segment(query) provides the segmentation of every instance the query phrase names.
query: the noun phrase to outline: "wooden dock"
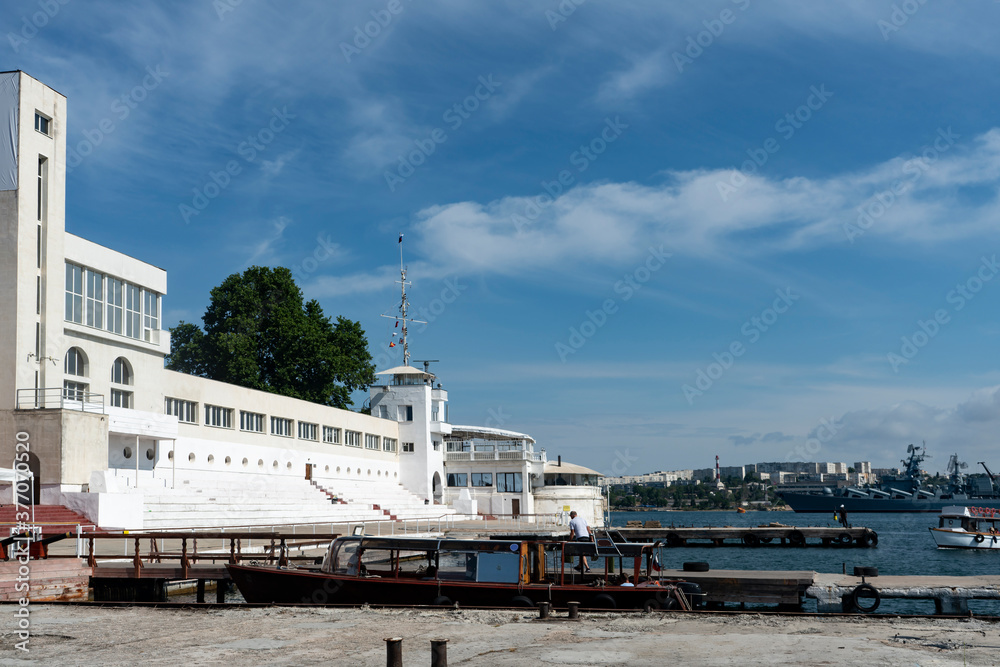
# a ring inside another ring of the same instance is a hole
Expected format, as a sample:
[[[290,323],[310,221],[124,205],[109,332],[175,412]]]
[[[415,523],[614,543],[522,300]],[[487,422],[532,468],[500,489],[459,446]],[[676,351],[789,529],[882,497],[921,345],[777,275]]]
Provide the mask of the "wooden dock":
[[[817,600],[817,611],[831,613],[869,611],[860,607],[869,607],[874,603],[873,613],[882,599],[932,600],[936,614],[969,615],[968,600],[1000,600],[1000,576],[981,575],[975,576],[887,576],[864,577],[864,583],[861,577],[835,574],[816,574],[814,584],[806,591],[806,596]],[[864,594],[860,601],[856,598],[858,588],[864,584],[871,587],[878,593],[873,598],[870,590]]]
[[[804,602],[807,590],[814,584],[816,573],[812,571],[757,571],[735,570],[710,570],[706,572],[694,572],[679,570],[663,570],[660,574],[667,579],[679,579],[699,584],[706,596],[705,603],[710,608],[718,608],[728,604],[761,604],[778,605],[781,609],[799,610]]]
[[[868,548],[878,546],[878,536],[876,532],[866,527],[805,527],[778,525],[748,527],[720,526],[692,527],[650,527],[648,523],[645,527],[628,527],[611,529],[630,541],[652,542],[659,541],[669,548],[692,547],[789,547]]]

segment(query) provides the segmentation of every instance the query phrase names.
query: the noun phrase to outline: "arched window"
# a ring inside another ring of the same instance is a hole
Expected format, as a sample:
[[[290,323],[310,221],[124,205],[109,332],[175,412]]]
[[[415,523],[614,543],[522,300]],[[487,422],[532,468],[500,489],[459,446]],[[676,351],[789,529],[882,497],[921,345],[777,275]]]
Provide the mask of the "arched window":
[[[85,355],[79,348],[73,347],[68,350],[64,359],[64,370],[67,375],[71,375],[83,377],[87,377],[87,364]]]
[[[132,376],[132,372],[128,362],[124,357],[120,357],[115,360],[113,364],[111,382],[116,384],[133,385]]]
[[[66,375],[76,378],[83,378],[87,376],[87,362],[86,357],[80,348],[73,347],[68,350],[64,358],[64,371]],[[89,389],[89,384],[73,379],[65,379],[63,385],[63,399],[74,401],[86,401]]]
[[[123,357],[119,357],[113,362],[111,383],[121,385],[133,385],[133,374],[128,361]],[[133,392],[112,387],[110,393],[111,405],[115,407],[128,408],[133,408]]]

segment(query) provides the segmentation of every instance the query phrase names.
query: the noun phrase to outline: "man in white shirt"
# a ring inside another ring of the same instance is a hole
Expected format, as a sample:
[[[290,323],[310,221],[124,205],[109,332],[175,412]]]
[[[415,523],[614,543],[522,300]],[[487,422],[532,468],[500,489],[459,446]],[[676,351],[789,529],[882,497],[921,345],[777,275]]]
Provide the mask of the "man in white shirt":
[[[588,542],[592,540],[592,532],[587,522],[583,517],[579,517],[576,511],[570,512],[570,520],[569,524],[570,532],[570,539],[574,541],[586,541]],[[585,555],[581,555],[581,562],[575,569],[581,570],[581,572],[589,571],[589,566]]]

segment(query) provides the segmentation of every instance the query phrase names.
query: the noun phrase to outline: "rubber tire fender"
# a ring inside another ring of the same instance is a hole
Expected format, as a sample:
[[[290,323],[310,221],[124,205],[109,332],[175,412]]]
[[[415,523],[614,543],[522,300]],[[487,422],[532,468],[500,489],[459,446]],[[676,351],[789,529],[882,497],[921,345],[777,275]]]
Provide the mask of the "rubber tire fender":
[[[706,572],[710,570],[708,562],[684,562],[682,566],[682,570],[686,572]]]
[[[806,540],[804,535],[801,531],[797,530],[793,530],[787,536],[790,544],[794,546],[805,546]]]
[[[648,613],[659,610],[663,607],[662,606],[659,600],[652,598],[646,600],[643,604],[643,611]]]
[[[877,548],[879,540],[877,532],[871,530],[868,536],[870,540],[870,545]]]
[[[978,533],[977,533],[974,538],[975,543],[980,543],[984,542],[985,538],[982,534]]]
[[[878,608],[881,599],[880,594],[876,588],[870,584],[864,583],[859,585],[851,592],[850,597],[852,605],[862,613],[872,613]],[[874,602],[869,607],[858,603],[861,597],[868,598],[873,598]],[[861,593],[865,593],[864,597]]]
[[[671,532],[666,535],[665,540],[667,546],[673,548],[679,547],[683,545],[683,539],[676,533]]]
[[[853,539],[849,533],[843,532],[838,535],[836,539],[839,544],[844,545],[848,545],[852,543]]]
[[[760,545],[760,538],[756,535],[752,533],[745,533],[742,537],[742,542],[745,546],[752,547],[756,547]]]
[[[524,608],[537,606],[532,600],[526,596],[519,596],[521,595],[513,597],[511,601],[511,605],[515,607],[524,607]]]
[[[435,597],[431,604],[433,606],[452,606],[453,602],[448,596],[440,595]]]
[[[617,605],[613,597],[605,593],[601,593],[594,597],[594,608],[605,609],[617,609]]]

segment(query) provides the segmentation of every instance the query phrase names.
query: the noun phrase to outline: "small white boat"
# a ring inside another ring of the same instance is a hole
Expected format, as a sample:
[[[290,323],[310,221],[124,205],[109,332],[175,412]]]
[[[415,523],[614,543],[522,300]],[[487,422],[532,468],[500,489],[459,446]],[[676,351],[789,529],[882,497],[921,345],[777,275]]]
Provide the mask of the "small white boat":
[[[939,548],[988,549],[1000,549],[1000,510],[989,508],[958,506],[943,507],[939,520],[939,526],[929,528],[932,536]]]

